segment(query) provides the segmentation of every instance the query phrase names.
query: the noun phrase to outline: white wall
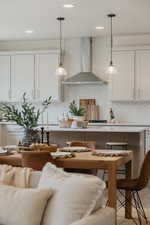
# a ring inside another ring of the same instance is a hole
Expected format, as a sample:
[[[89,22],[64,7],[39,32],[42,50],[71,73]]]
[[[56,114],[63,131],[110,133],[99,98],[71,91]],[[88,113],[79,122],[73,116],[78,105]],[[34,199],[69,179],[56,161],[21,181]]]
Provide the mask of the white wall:
[[[112,104],[109,100],[109,90],[108,85],[98,86],[86,86],[82,85],[80,86],[71,86],[65,88],[65,102],[59,104],[51,105],[49,108],[49,122],[53,123],[57,122],[57,118],[61,116],[63,112],[67,113],[68,109],[69,102],[74,99],[78,101],[81,98],[96,98],[97,102],[100,106],[100,115],[101,119],[108,119],[108,114],[110,106],[112,106],[116,115],[116,118],[120,121],[132,122],[145,123],[150,123],[150,103],[114,103]],[[104,79],[108,79],[105,73],[109,60],[109,39],[104,37],[100,38],[95,38],[94,42],[93,57],[93,70],[96,75],[101,77]],[[0,42],[0,51],[9,50],[19,50],[54,49],[58,48],[58,41],[54,40],[44,40],[40,41],[6,41]],[[65,65],[67,69],[69,77],[79,72],[80,72],[80,39],[76,38],[74,39],[67,39],[65,42],[65,53],[66,51],[65,60]],[[145,45],[150,45],[150,35],[137,35],[135,36],[124,36],[116,37],[114,41],[115,46],[122,46]],[[46,115],[45,120],[46,122]]]

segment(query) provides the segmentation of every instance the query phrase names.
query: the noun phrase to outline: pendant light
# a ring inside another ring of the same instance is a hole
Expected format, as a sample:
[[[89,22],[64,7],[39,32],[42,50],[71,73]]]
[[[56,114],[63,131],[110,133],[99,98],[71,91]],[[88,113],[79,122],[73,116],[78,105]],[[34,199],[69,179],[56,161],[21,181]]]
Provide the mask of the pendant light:
[[[67,73],[64,67],[63,66],[63,61],[62,63],[63,59],[63,55],[62,44],[62,21],[66,20],[65,19],[64,17],[58,17],[57,20],[59,21],[60,25],[60,52],[59,65],[57,69],[56,70],[56,75],[62,77],[63,77],[67,75]]]
[[[115,65],[114,67],[113,58],[112,52],[113,50],[113,34],[112,27],[113,23],[112,25],[112,20],[116,15],[112,13],[113,14],[109,14],[107,15],[109,19],[110,18],[111,32],[111,41],[110,56],[110,61],[109,66],[107,70],[107,74],[116,74],[117,72]]]

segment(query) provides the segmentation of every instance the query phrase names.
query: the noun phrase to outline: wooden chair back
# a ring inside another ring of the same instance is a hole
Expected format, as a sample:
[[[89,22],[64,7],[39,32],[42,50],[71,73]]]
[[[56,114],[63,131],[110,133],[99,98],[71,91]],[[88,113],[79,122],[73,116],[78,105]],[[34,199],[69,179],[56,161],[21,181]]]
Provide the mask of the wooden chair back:
[[[90,141],[84,141],[86,142],[80,141],[76,141],[74,142],[70,142],[70,146],[79,146],[82,147],[80,146],[85,147],[92,149],[95,149],[96,147],[96,142]]]
[[[43,166],[48,162],[52,162],[53,164],[53,160],[51,155],[50,152],[44,151],[46,152],[42,151],[40,152],[28,151],[24,151],[26,152],[22,152],[22,167],[27,167],[31,168],[35,170],[42,170]]]
[[[138,181],[138,185],[137,185],[139,189],[143,189],[148,183],[150,178],[150,150],[149,150],[146,155],[143,163],[141,168],[140,175]]]

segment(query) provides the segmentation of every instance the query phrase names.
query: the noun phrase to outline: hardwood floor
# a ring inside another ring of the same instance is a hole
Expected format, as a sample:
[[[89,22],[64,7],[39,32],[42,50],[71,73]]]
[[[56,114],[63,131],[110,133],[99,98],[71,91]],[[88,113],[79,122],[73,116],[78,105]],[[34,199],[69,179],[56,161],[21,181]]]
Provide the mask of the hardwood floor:
[[[140,194],[144,207],[145,208],[149,208],[150,210],[150,182],[147,188],[146,187],[143,191],[142,190]]]

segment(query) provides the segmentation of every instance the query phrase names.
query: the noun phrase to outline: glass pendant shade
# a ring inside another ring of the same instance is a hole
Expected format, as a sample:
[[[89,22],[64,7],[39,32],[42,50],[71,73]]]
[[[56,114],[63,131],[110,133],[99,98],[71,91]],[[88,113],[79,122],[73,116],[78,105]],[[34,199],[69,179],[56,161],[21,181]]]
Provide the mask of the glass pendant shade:
[[[62,75],[62,77],[67,75],[67,72],[61,63],[58,68],[56,70],[56,75],[61,77]]]
[[[107,68],[106,72],[109,76],[109,73],[111,75],[112,74],[116,74],[117,73],[117,69],[111,62],[108,68]]]

